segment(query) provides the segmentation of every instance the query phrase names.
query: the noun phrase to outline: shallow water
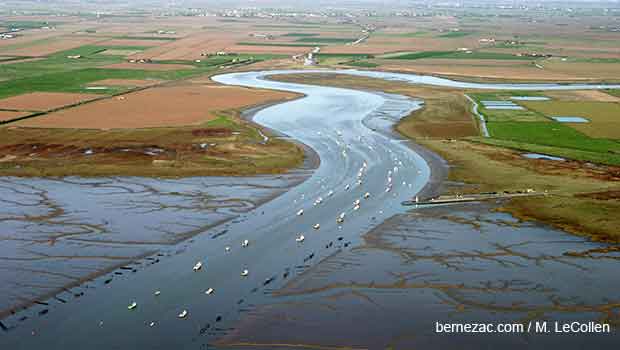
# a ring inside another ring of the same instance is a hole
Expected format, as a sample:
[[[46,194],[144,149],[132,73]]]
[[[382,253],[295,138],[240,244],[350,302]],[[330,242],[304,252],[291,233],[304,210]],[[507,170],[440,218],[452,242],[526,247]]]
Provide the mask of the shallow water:
[[[589,123],[589,120],[585,118],[581,117],[571,116],[555,116],[551,118],[559,122],[566,123]]]
[[[0,333],[0,344],[15,349],[45,348],[50,349],[82,348],[89,349],[129,348],[169,349],[174,348],[200,348],[238,334],[235,329],[254,317],[260,306],[274,304],[273,292],[290,290],[289,280],[323,267],[318,261],[335,256],[353,254],[365,244],[361,237],[392,216],[406,211],[399,203],[418,193],[430,179],[429,165],[403,141],[391,134],[390,129],[394,122],[420,106],[420,102],[400,96],[268,81],[263,79],[268,73],[249,72],[217,76],[215,80],[228,84],[279,89],[304,93],[308,97],[263,109],[255,115],[255,121],[303,142],[317,152],[321,159],[320,166],[309,179],[273,200],[222,225],[206,230],[189,242],[179,245],[158,257],[159,264],[146,263],[144,269],[117,277],[112,273],[85,285],[78,291],[69,290],[59,296],[64,299],[74,296],[69,303],[51,299],[49,305],[39,305],[3,320],[8,331]],[[334,343],[354,339],[378,345],[385,334],[403,333],[401,327],[408,327],[407,319],[422,320],[437,314],[451,314],[455,308],[436,301],[436,290],[426,290],[421,295],[403,292],[403,299],[393,298],[389,308],[376,307],[369,320],[383,320],[398,314],[397,323],[362,322],[364,296],[357,293],[342,304],[349,313],[339,313],[340,320],[356,320],[352,333],[339,333],[336,326],[318,334],[300,324],[302,318],[288,318],[287,326],[302,331],[298,337],[315,336],[314,342]],[[488,250],[489,238],[495,238],[493,225],[479,237],[458,234],[473,224],[458,219],[442,236],[454,231],[454,239],[445,239],[433,249],[439,254],[469,251],[475,254],[440,260],[422,257],[415,269],[445,281],[467,277],[482,279],[475,271],[488,270],[488,281],[502,285],[512,272],[497,260],[520,260],[520,256],[478,258],[478,250]],[[347,269],[362,264],[352,260],[339,261],[335,270],[345,290],[350,279],[379,278],[395,261],[391,254],[373,255],[372,249],[365,253],[369,258],[368,271]],[[351,74],[371,76],[420,83],[481,88],[561,89],[574,87],[550,85],[503,85],[460,83],[438,78],[386,73],[347,71]],[[538,278],[559,272],[575,284],[583,282],[582,276],[564,272],[572,265],[546,264],[536,245],[524,244],[522,255],[540,256],[516,274],[521,278],[531,272]],[[133,223],[127,228],[148,234],[153,223],[167,215],[144,216],[130,207],[117,215]],[[199,210],[171,216],[174,222],[165,221],[164,227],[204,222]],[[77,213],[87,197],[74,192],[61,195],[73,203]],[[608,273],[599,275],[609,279],[616,260],[601,259]],[[275,328],[268,340],[275,342],[286,336],[283,328]],[[353,210],[353,202],[366,192],[371,193],[358,210]],[[187,202],[172,195],[172,211]],[[425,248],[435,237],[429,236],[416,241]],[[417,277],[396,269],[399,280]],[[339,225],[335,219],[341,211],[346,213],[345,223]],[[205,265],[199,273],[190,270],[198,260]],[[471,260],[471,269],[449,270]],[[442,223],[431,223],[427,229],[440,231]],[[317,306],[307,314],[326,315]],[[185,308],[189,315],[182,320],[176,316]],[[302,244],[294,240],[300,233],[307,237]],[[250,246],[243,249],[239,243],[249,238]],[[130,312],[126,306],[137,301],[138,307]],[[364,168],[360,184],[356,184],[360,168]],[[165,238],[170,232],[165,229],[156,236]],[[549,242],[550,247],[558,254],[561,248]],[[246,278],[239,276],[243,269],[250,270]],[[303,216],[294,215],[299,208],[306,210]],[[519,228],[513,240],[521,242]],[[556,237],[571,238],[554,230]],[[330,324],[325,318],[311,321]],[[363,338],[368,334],[376,335],[377,339]],[[203,292],[214,287],[212,296]],[[503,301],[499,292],[491,295]],[[313,206],[319,196],[324,201]],[[507,263],[508,267],[517,268],[518,264]],[[161,290],[161,296],[153,295],[156,290]],[[393,184],[387,192],[390,176]],[[311,229],[319,222],[320,230]]]
[[[533,153],[526,153],[521,155],[523,156],[523,157],[531,159],[541,159],[546,160],[561,161],[565,161],[565,159],[560,157],[552,156],[543,154]]]
[[[2,260],[0,267],[0,310],[6,310],[30,298],[36,299],[58,290],[68,284],[74,284],[88,277],[156,251],[176,250],[175,244],[221,223],[235,218],[305,179],[307,174],[299,172],[278,176],[228,178],[220,177],[174,179],[170,180],[130,177],[88,179],[69,177],[61,179],[0,178],[0,256]],[[129,274],[131,270],[117,272]]]
[[[288,283],[267,303],[258,307],[242,321],[240,327],[222,340],[222,344],[308,344],[348,348],[442,349],[453,348],[457,343],[459,349],[502,348],[528,348],[543,349],[557,346],[566,349],[614,347],[620,342],[620,334],[615,331],[611,334],[569,335],[524,333],[495,335],[491,334],[435,334],[435,322],[450,323],[482,322],[487,323],[521,323],[549,321],[608,321],[620,326],[620,281],[614,272],[620,263],[620,251],[605,251],[606,245],[593,243],[544,226],[531,223],[519,223],[509,215],[489,212],[488,207],[475,204],[466,206],[452,206],[418,209],[409,214],[395,216],[366,235],[364,243],[350,250],[336,253]]]
[[[519,101],[546,101],[551,99],[549,97],[541,96],[512,96],[511,99]]]

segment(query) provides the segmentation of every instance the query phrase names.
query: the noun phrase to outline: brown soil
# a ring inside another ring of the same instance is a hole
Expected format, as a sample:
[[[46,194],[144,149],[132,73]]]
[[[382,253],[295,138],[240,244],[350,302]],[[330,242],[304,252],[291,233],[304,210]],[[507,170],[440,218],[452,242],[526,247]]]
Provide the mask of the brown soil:
[[[612,190],[608,191],[596,192],[589,193],[577,194],[576,197],[581,198],[590,198],[598,200],[620,200],[620,190]]]
[[[3,51],[3,54],[8,54],[18,56],[46,56],[61,51],[67,50],[81,46],[92,44],[101,40],[100,38],[74,37],[68,36],[64,36],[61,38],[52,38],[48,40],[25,47],[10,49]]]
[[[101,42],[100,45],[111,46],[116,46],[120,47],[125,46],[136,46],[151,47],[158,46],[163,44],[168,43],[168,41],[162,40],[155,40],[133,39],[112,39]]]
[[[610,102],[620,102],[620,97],[614,96],[598,90],[575,90],[571,91],[549,91],[544,94],[554,99],[565,101],[572,101],[576,100],[583,101]]]
[[[0,108],[3,109],[33,111],[45,111],[86,101],[101,97],[100,95],[90,94],[64,93],[48,92],[34,92],[6,98],[0,100]]]
[[[158,87],[127,94],[122,96],[97,101],[72,108],[55,112],[39,117],[17,122],[22,126],[54,128],[83,128],[100,129],[123,128],[142,128],[172,126],[193,125],[203,123],[215,118],[218,111],[242,107],[284,99],[290,99],[296,95],[280,92],[233,87],[190,85],[170,87]]]
[[[193,34],[178,40],[167,42],[158,46],[149,49],[131,56],[133,58],[149,58],[155,60],[191,60],[201,58],[201,53],[206,52],[213,53],[219,51],[235,51],[230,49],[236,41],[247,39],[247,34],[242,32],[238,33],[232,31],[224,34],[213,31],[207,31]]]
[[[27,115],[28,113],[21,112],[7,111],[0,111],[0,122],[17,118]]]

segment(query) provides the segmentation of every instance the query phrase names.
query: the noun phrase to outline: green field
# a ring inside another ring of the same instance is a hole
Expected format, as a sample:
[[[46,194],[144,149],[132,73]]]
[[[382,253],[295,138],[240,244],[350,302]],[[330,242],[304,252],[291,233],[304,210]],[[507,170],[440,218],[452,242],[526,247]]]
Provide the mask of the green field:
[[[497,146],[524,151],[550,155],[557,156],[569,159],[612,165],[620,165],[620,154],[616,154],[607,152],[594,152],[571,148],[567,148],[544,145],[539,144],[493,138],[476,137],[474,138],[469,138],[469,140],[478,142],[490,145]]]
[[[357,60],[353,61],[343,62],[343,64],[350,66],[360,67],[365,68],[375,68],[379,66],[379,64],[371,62],[365,61],[358,61]]]
[[[204,73],[215,69],[220,65],[231,64],[233,59],[249,63],[249,57],[253,58],[252,62],[273,58],[274,55],[245,55],[205,58],[201,62],[189,61],[159,61],[155,63],[178,63],[192,65],[195,69],[186,69],[171,71],[154,71],[130,69],[108,69],[100,67],[110,64],[124,62],[124,58],[119,56],[100,54],[111,47],[88,45],[54,54],[40,60],[10,64],[0,65],[0,98],[3,98],[35,91],[58,92],[81,92],[111,94],[120,92],[125,89],[87,90],[86,85],[99,80],[108,79],[145,79],[174,80]],[[68,59],[68,55],[82,55],[80,59]]]
[[[114,37],[114,39],[127,40],[144,40],[163,41],[173,41],[177,39],[178,38],[170,37],[165,37],[145,36],[116,36],[118,37]]]
[[[620,156],[620,143],[611,140],[591,138],[562,123],[556,122],[496,122],[487,124],[491,137],[499,139],[535,144],[574,149],[600,153],[617,152]]]
[[[541,92],[503,91],[505,92],[492,92],[474,93],[468,94],[479,103],[479,112],[484,115],[491,138],[475,138],[478,142],[527,151],[541,153],[573,159],[599,163],[620,165],[620,144],[617,137],[613,139],[601,137],[607,135],[617,135],[616,130],[620,130],[620,104],[605,102],[569,101],[514,101],[518,104],[527,108],[526,110],[499,110],[487,109],[481,104],[481,100],[509,100],[511,96],[543,96]],[[584,124],[570,123],[560,123],[550,118],[550,116],[565,115],[592,117],[593,122]]]
[[[11,29],[17,29],[15,28],[24,29],[35,29],[47,26],[55,26],[63,23],[59,22],[35,21],[0,21],[0,27],[5,27]]]
[[[521,110],[512,110],[490,109],[485,108],[481,101],[511,101],[510,96],[542,96],[541,93],[533,91],[513,91],[515,92],[505,91],[506,92],[490,93],[470,93],[469,96],[476,100],[479,106],[478,109],[480,113],[484,115],[485,119],[488,123],[501,122],[551,122],[551,120],[541,113],[527,109]]]
[[[487,109],[481,106],[479,108],[479,112],[483,114],[485,118],[488,123],[501,122],[552,122],[542,114],[533,111],[527,110],[509,110]]]
[[[6,64],[0,65],[0,79],[4,80],[23,79],[23,78],[60,72],[64,72],[99,66],[120,62],[124,59],[120,56],[106,55],[97,55],[105,50],[109,47],[88,45],[73,49],[56,53],[49,56],[43,59],[25,62],[20,62],[12,64]],[[72,55],[82,55],[81,59],[70,59],[66,57]]]
[[[550,117],[559,116],[574,116],[586,118],[591,122],[587,123],[567,123],[565,124],[591,137],[600,138],[607,138],[620,140],[620,104],[612,102],[592,101],[523,101],[522,104],[532,110]]]

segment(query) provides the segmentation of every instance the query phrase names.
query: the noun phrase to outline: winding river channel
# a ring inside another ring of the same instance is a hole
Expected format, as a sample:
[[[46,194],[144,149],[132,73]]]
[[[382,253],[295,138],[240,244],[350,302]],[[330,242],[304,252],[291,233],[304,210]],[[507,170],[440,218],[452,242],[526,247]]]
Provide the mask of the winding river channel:
[[[309,146],[320,157],[320,165],[310,174],[293,173],[278,179],[268,178],[246,187],[234,180],[229,191],[257,191],[266,186],[279,188],[285,180],[296,184],[258,207],[247,205],[247,210],[212,211],[216,219],[203,217],[205,208],[183,206],[208,184],[200,179],[171,180],[111,178],[98,187],[75,178],[67,183],[45,179],[2,179],[7,187],[21,186],[19,192],[3,191],[4,196],[40,196],[31,205],[48,205],[55,197],[75,207],[58,215],[55,225],[62,226],[64,216],[82,211],[100,213],[99,221],[114,220],[113,235],[133,230],[146,237],[154,222],[168,223],[157,234],[164,237],[174,231],[168,227],[185,224],[191,229],[177,231],[196,235],[157,257],[157,264],[145,260],[138,272],[115,277],[113,272],[82,285],[77,298],[74,289],[66,290],[61,302],[56,297],[2,319],[1,349],[161,349],[252,348],[412,348],[442,348],[464,339],[473,349],[486,346],[541,347],[560,344],[566,348],[580,348],[587,340],[598,346],[619,344],[618,334],[561,337],[514,334],[506,336],[446,336],[433,333],[434,321],[459,321],[520,322],[532,319],[617,320],[620,306],[619,254],[605,252],[571,257],[565,251],[593,251],[606,247],[536,224],[519,224],[509,216],[459,206],[409,212],[399,203],[423,192],[435,194],[446,169],[441,159],[392,133],[394,123],[422,105],[422,101],[396,95],[278,82],[265,79],[266,75],[296,73],[309,71],[236,72],[212,77],[221,84],[283,90],[305,94],[303,98],[265,108],[254,113],[253,121]],[[593,85],[523,85],[462,83],[434,77],[361,71],[331,71],[407,82],[465,88],[529,90],[601,88]],[[223,179],[215,194],[231,201],[240,195],[228,193]],[[132,214],[117,213],[110,219],[101,213],[126,204]],[[106,200],[81,207],[81,202],[103,190]],[[0,221],[2,231],[16,230],[12,220]],[[77,229],[91,229],[90,236],[100,234],[93,222]],[[164,192],[169,198],[163,206],[153,199]],[[148,210],[166,207],[165,218]],[[199,272],[191,269],[198,260],[204,264]],[[57,238],[74,244],[69,234]],[[200,225],[207,220],[217,223],[221,218],[222,224]],[[128,305],[135,301],[138,306],[128,311]],[[177,317],[186,309],[186,317]]]

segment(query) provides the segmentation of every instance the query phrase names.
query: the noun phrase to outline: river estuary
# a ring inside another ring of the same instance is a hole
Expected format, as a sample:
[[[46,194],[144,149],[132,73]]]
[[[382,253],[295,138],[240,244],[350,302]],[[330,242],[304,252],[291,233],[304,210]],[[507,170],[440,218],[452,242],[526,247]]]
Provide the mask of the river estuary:
[[[422,105],[421,101],[395,95],[277,82],[265,79],[266,75],[294,73],[298,71],[232,73],[213,77],[217,83],[275,89],[303,93],[306,97],[256,111],[253,121],[311,147],[321,160],[316,170],[298,170],[284,176],[247,179],[193,179],[171,180],[121,178],[91,179],[0,179],[0,226],[2,279],[18,282],[1,289],[3,308],[18,301],[17,287],[32,298],[46,290],[74,281],[73,287],[2,319],[0,347],[14,349],[88,349],[323,348],[327,349],[444,348],[460,340],[473,348],[544,348],[556,345],[565,348],[600,347],[620,343],[618,333],[595,335],[513,334],[509,335],[443,335],[434,333],[434,322],[527,322],[531,320],[609,320],[618,324],[620,305],[619,255],[603,246],[534,223],[519,223],[508,215],[493,213],[484,205],[416,209],[410,212],[399,204],[417,194],[436,194],[447,167],[441,159],[392,133],[394,123]],[[595,88],[589,85],[526,85],[461,83],[439,78],[380,72],[336,71],[412,83],[472,88],[525,89],[529,90]],[[84,284],[79,280],[108,266],[111,270]],[[38,280],[19,281],[24,273],[34,273]],[[123,265],[116,268],[108,260],[116,258]],[[132,264],[124,263],[132,257],[142,257]],[[191,269],[200,260],[201,270]]]

